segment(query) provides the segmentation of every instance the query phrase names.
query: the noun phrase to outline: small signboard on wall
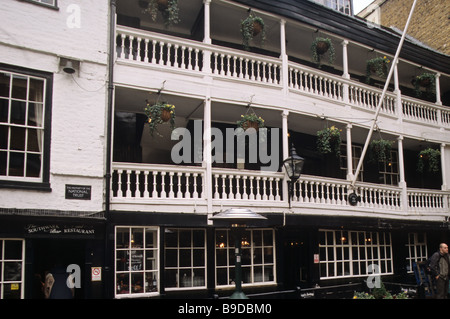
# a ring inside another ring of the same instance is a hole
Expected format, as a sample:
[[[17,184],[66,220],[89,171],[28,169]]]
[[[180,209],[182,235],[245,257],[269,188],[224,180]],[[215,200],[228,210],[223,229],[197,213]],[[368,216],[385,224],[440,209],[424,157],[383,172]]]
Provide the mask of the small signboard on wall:
[[[102,279],[102,267],[91,267],[91,280],[92,282],[97,281],[101,281]]]
[[[65,187],[65,199],[70,199],[87,200],[91,200],[91,186],[87,185],[72,185],[66,184]]]

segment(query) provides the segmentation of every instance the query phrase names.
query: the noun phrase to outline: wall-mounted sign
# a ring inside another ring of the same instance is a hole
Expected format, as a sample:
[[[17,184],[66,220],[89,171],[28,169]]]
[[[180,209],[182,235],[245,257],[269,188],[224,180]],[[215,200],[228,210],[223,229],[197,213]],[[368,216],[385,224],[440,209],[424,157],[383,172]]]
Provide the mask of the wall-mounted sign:
[[[39,225],[33,224],[29,224],[25,227],[27,234],[50,234],[73,235],[73,234],[80,235],[95,235],[95,230],[92,226],[88,225],[69,225],[49,224]]]
[[[356,206],[357,204],[361,199],[356,193],[352,193],[348,195],[348,201],[351,206]]]
[[[102,267],[91,267],[91,281],[101,281],[102,279]]]
[[[89,200],[91,200],[91,186],[87,185],[72,185],[66,184],[65,187],[65,198],[68,199]]]
[[[319,255],[320,254],[314,254],[314,263],[317,264],[320,262]]]

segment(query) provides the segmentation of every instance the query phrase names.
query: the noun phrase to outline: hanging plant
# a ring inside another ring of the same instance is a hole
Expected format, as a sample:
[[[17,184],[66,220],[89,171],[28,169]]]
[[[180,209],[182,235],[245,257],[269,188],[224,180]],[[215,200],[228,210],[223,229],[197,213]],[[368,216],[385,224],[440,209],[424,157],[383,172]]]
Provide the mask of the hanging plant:
[[[266,35],[265,32],[265,25],[264,20],[260,17],[257,16],[251,11],[247,18],[241,21],[240,31],[243,39],[243,45],[245,50],[249,50],[249,45],[251,40],[256,36],[261,33],[261,45],[264,43]]]
[[[174,129],[175,123],[175,106],[164,102],[157,102],[156,104],[150,105],[148,101],[144,111],[147,116],[147,122],[149,126],[151,135],[153,136],[155,130],[157,130],[157,126],[164,123],[169,122],[172,130]]]
[[[426,93],[430,94],[435,92],[436,87],[435,82],[436,84],[436,79],[435,74],[429,73],[424,73],[418,76],[417,76],[413,79],[413,83],[415,88],[416,97],[420,97],[422,94],[421,88],[425,88]]]
[[[424,172],[426,167],[429,168],[426,170],[430,173],[437,173],[440,171],[441,167],[440,158],[441,160],[441,154],[439,150],[437,150],[430,148],[426,148],[428,149],[423,150],[419,153],[419,157],[417,167],[417,171],[421,173],[423,173]]]
[[[388,140],[380,139],[378,140],[374,140],[370,143],[369,148],[370,146],[369,161],[372,162],[386,162],[391,160],[391,152],[392,146],[394,142]]]
[[[331,40],[329,38],[317,37],[313,42],[311,46],[311,50],[313,62],[317,64],[320,69],[321,65],[321,59],[324,54],[328,52],[328,60],[330,64],[334,63],[335,56],[335,52],[334,47]]]
[[[371,74],[372,75],[376,75],[379,77],[383,78],[387,76],[388,70],[388,65],[391,61],[385,56],[383,57],[379,57],[368,60],[366,66],[366,83],[370,83]]]
[[[253,111],[251,114],[249,114],[241,115],[241,119],[237,122],[237,126],[241,128],[243,128],[244,131],[248,129],[249,128],[254,128],[257,132],[259,128],[263,128],[264,126],[264,119],[261,119],[263,118],[257,116]]]
[[[321,154],[326,154],[334,152],[338,158],[340,155],[340,149],[341,139],[340,134],[341,130],[334,126],[329,127],[331,128],[326,128],[317,132],[317,149]]]
[[[165,27],[167,28],[172,25],[180,22],[178,15],[179,11],[178,4],[178,0],[149,0],[147,8],[142,12],[147,13],[151,16],[153,21],[156,21],[157,13],[160,12],[163,18]]]

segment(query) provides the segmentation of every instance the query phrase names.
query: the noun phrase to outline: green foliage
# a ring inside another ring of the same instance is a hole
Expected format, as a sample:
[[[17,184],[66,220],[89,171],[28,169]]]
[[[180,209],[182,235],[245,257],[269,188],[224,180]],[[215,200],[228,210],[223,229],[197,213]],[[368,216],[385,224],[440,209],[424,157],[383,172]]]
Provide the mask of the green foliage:
[[[409,299],[408,295],[404,292],[400,292],[399,294],[392,294],[388,291],[386,289],[382,281],[379,288],[373,288],[371,292],[371,293],[358,292],[354,292],[353,300],[354,299]]]
[[[311,46],[312,60],[318,65],[319,69],[321,65],[321,58],[324,54],[328,52],[328,60],[330,64],[334,63],[335,56],[335,52],[334,47],[331,40],[328,38],[316,37]],[[324,46],[324,51],[320,51],[317,46]]]
[[[142,12],[150,14],[153,21],[156,21],[158,11],[161,12],[162,16],[164,20],[165,27],[167,28],[172,25],[180,22],[178,14],[179,12],[178,4],[178,0],[167,0],[167,4],[165,4],[166,1],[156,0],[150,0],[147,8]]]
[[[147,122],[149,126],[151,135],[153,136],[155,130],[157,130],[157,126],[162,123],[167,122],[161,117],[165,117],[163,113],[170,114],[168,121],[170,124],[172,130],[175,126],[175,106],[164,102],[158,102],[153,105],[147,104],[144,111],[148,118]]]
[[[340,155],[340,146],[341,142],[340,131],[337,127],[331,126],[330,128],[326,128],[317,132],[317,149],[321,154],[326,154],[334,152],[338,158]]]
[[[424,73],[414,78],[413,82],[415,89],[415,93],[417,97],[421,97],[424,93],[420,90],[421,86],[425,88],[425,93],[429,95],[433,95],[435,94],[436,86],[436,79],[435,74],[429,73]]]
[[[372,74],[374,74],[378,76],[379,77],[383,78],[387,76],[388,70],[387,68],[390,61],[386,56],[382,57],[379,57],[368,60],[366,66],[366,83],[370,83],[370,79]]]
[[[258,128],[260,128],[264,127],[264,120],[260,117],[259,117],[254,113],[250,113],[252,114],[241,115],[241,119],[240,120],[236,122],[238,127],[240,127],[244,129],[245,130],[252,126],[249,126],[249,122],[257,123]]]
[[[419,153],[419,157],[417,167],[417,171],[421,173],[425,172],[426,167],[429,173],[439,173],[441,168],[441,162],[440,164],[441,155],[440,151],[430,148],[426,148],[428,149],[423,150]]]
[[[370,146],[369,158],[370,162],[376,163],[379,162],[386,162],[390,160],[391,158],[391,152],[392,146],[394,142],[388,140],[381,139],[377,140],[374,140],[370,143],[369,148]]]
[[[264,20],[260,17],[256,16],[253,12],[250,12],[250,13],[246,19],[242,20],[241,21],[240,31],[243,39],[243,45],[245,49],[245,50],[249,50],[250,41],[256,36],[254,28],[254,23],[256,23],[260,24],[262,30],[261,33],[261,46],[264,42],[266,37],[265,25]]]

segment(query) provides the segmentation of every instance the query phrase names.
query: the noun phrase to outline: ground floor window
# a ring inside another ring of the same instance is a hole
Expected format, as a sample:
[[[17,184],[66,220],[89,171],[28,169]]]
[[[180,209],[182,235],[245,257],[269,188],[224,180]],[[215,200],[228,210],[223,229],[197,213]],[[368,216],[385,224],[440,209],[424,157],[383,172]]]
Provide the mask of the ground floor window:
[[[158,293],[159,281],[159,267],[158,256],[159,252],[158,231],[158,227],[116,227],[115,232],[115,293],[116,297],[144,295],[154,294]]]
[[[22,299],[24,296],[23,286],[24,270],[24,247],[25,241],[21,239],[0,239],[0,299]]]
[[[206,241],[205,230],[199,229],[177,229],[167,228],[164,233],[164,238],[165,268],[164,272],[165,280],[165,288],[169,289],[174,288],[206,288]]]
[[[407,261],[407,271],[411,273],[413,272],[413,264],[418,262],[427,260],[428,256],[427,249],[427,239],[425,233],[408,233],[408,242],[406,246],[408,250]]]
[[[392,249],[391,234],[382,232],[349,231],[339,230],[320,230],[319,252],[320,274],[320,279],[325,279],[341,277],[365,276],[377,273],[382,274],[393,274]]]
[[[244,232],[241,243],[242,250],[241,251],[242,279],[243,285],[276,283],[275,273],[276,275],[275,264],[275,237],[273,229],[251,229]],[[234,284],[235,268],[235,261],[234,240],[231,234],[230,230],[224,229],[222,230],[216,230],[215,237],[215,252],[216,274],[216,287],[230,286]]]

